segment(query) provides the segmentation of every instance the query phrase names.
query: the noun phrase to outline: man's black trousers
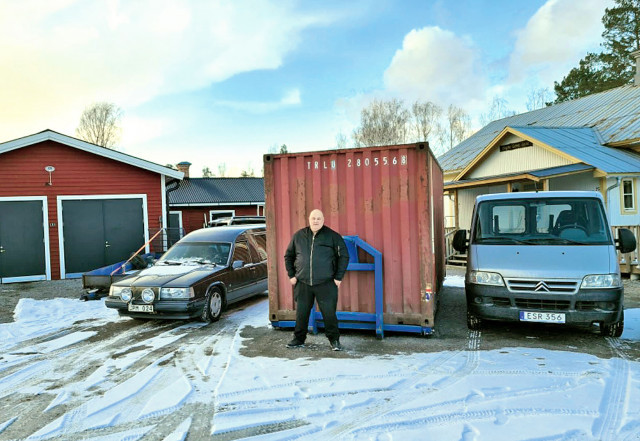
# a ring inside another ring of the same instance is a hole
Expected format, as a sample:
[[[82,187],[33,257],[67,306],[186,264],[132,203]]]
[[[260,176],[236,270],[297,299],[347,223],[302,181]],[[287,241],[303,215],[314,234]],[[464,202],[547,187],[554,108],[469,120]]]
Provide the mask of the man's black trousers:
[[[314,304],[314,299],[316,300],[323,317],[325,334],[330,341],[334,341],[339,339],[338,321],[336,314],[338,295],[338,288],[332,279],[327,282],[322,284],[311,286],[298,281],[294,288],[294,298],[296,302],[296,324],[294,332],[295,339],[300,342],[304,342],[307,335],[309,316]]]

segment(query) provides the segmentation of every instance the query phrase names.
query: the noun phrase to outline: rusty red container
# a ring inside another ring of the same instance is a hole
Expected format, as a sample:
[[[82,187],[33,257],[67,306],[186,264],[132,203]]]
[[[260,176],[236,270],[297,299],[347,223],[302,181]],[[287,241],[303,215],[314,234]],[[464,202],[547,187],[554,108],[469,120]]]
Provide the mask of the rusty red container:
[[[406,330],[415,329],[427,334],[433,330],[437,296],[442,286],[445,270],[443,201],[443,173],[427,143],[414,144],[286,154],[268,154],[264,156],[265,202],[269,284],[269,319],[275,325],[295,321],[295,302],[284,264],[284,252],[294,232],[308,225],[308,215],[316,207],[323,211],[326,225],[344,236],[357,236],[382,253],[383,283],[383,320],[387,330]],[[366,271],[348,271],[339,290],[338,312],[345,312],[371,314],[375,312],[374,275]],[[362,262],[372,261],[367,254],[360,252],[358,258]]]

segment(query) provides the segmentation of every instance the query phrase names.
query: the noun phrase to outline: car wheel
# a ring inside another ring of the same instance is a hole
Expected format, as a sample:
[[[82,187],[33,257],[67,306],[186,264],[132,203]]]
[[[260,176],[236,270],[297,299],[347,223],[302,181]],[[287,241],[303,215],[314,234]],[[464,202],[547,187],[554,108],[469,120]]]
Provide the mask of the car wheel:
[[[601,335],[611,337],[619,337],[622,335],[624,328],[624,312],[622,312],[621,320],[615,323],[608,325],[600,324],[600,331]]]
[[[482,326],[482,319],[473,314],[467,312],[467,325],[468,329],[473,330],[480,330]]]
[[[224,296],[219,288],[211,288],[207,293],[203,310],[201,316],[201,320],[205,322],[213,322],[218,321],[220,317],[225,305],[225,301]]]

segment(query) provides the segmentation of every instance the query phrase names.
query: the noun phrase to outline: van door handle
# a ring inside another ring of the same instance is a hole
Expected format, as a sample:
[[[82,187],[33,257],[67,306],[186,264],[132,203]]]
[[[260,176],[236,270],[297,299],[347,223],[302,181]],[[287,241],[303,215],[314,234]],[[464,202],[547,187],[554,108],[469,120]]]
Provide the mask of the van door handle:
[[[105,244],[105,248],[111,247],[110,246],[110,245],[108,241],[106,241]]]

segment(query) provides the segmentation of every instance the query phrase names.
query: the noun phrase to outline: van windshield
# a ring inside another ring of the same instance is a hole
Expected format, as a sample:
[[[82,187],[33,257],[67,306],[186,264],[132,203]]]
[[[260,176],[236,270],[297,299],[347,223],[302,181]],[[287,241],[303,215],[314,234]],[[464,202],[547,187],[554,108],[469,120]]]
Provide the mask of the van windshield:
[[[482,202],[478,205],[472,240],[476,244],[509,245],[519,244],[536,245],[612,245],[612,239],[601,202],[594,198],[552,198],[524,199],[491,200]]]

